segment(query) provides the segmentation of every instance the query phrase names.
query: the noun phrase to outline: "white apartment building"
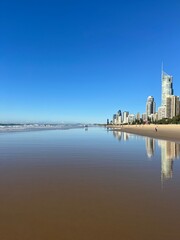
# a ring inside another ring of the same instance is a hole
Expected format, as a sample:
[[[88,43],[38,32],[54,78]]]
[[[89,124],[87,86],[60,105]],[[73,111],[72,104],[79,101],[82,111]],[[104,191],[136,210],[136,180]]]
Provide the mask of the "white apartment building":
[[[172,95],[170,95],[166,97],[166,118],[174,118],[172,117],[176,116],[180,114],[180,108],[179,110],[180,104],[179,97]]]
[[[158,108],[158,120],[160,120],[164,118],[166,118],[166,106],[162,106]]]
[[[125,111],[123,113],[123,124],[127,124],[128,122],[128,120],[129,112]]]
[[[128,123],[131,124],[135,121],[135,115],[133,114],[129,114],[128,117]]]

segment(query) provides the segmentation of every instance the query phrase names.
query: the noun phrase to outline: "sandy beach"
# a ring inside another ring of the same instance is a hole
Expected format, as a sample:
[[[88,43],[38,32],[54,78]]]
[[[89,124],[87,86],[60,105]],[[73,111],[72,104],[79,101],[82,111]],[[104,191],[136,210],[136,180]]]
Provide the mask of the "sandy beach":
[[[167,140],[171,141],[180,142],[180,125],[156,125],[152,124],[150,125],[124,125],[121,127],[122,126],[113,125],[108,128],[113,129],[111,130],[115,129],[119,131],[123,131],[129,133],[145,136],[154,138],[159,139]],[[156,127],[157,131],[155,129]]]
[[[80,128],[67,131],[62,130],[44,131],[26,131],[13,134],[6,133],[0,134],[0,174],[1,178],[0,185],[1,192],[0,203],[0,240],[65,240],[112,240],[153,240],[175,240],[180,239],[179,223],[180,219],[180,192],[179,187],[180,173],[180,145],[173,142],[159,141],[142,137],[124,137],[129,134],[122,134],[122,140],[116,139],[112,131],[107,133],[106,129],[95,127],[87,130]],[[136,128],[146,130],[146,126]],[[127,130],[133,130],[131,125]],[[155,132],[152,127],[151,132]],[[161,128],[159,125],[159,133]]]

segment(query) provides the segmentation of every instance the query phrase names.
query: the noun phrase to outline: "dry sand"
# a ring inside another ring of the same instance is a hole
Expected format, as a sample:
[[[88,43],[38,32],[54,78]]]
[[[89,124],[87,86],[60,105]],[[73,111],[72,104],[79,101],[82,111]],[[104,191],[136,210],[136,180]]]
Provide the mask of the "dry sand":
[[[122,126],[112,125],[110,128],[125,132],[140,135],[154,138],[168,140],[178,142],[180,142],[180,125],[156,125],[152,124],[150,125],[124,125],[121,127]],[[154,129],[157,128],[157,131]]]

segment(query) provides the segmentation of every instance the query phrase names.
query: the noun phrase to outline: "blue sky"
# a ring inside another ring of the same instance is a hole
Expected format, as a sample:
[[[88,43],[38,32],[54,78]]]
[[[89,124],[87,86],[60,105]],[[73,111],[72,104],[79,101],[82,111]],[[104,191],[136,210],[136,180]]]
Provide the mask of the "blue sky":
[[[57,1],[51,0],[11,1],[0,1],[0,122],[36,122],[40,121],[53,122],[105,122],[107,118],[111,118],[113,113],[119,109],[133,113],[144,112],[146,99],[149,95],[153,95],[158,106],[160,105],[161,89],[161,63],[164,62],[164,70],[174,76],[174,89],[175,95],[180,95],[180,1],[144,0],[135,1],[131,0],[108,1],[82,0],[78,1],[62,0]]]

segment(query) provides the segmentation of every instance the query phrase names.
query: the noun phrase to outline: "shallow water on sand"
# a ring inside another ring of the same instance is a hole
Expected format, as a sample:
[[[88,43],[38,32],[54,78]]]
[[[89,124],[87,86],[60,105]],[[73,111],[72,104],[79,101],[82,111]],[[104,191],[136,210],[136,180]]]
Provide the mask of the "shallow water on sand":
[[[103,128],[89,128],[88,132],[81,129],[12,133],[6,133],[0,134],[0,240],[54,240],[58,239],[65,240],[117,240],[133,240],[180,239],[180,232],[179,228],[180,218],[180,162],[178,158],[180,154],[180,145],[175,143],[143,137],[125,133],[109,131]]]

